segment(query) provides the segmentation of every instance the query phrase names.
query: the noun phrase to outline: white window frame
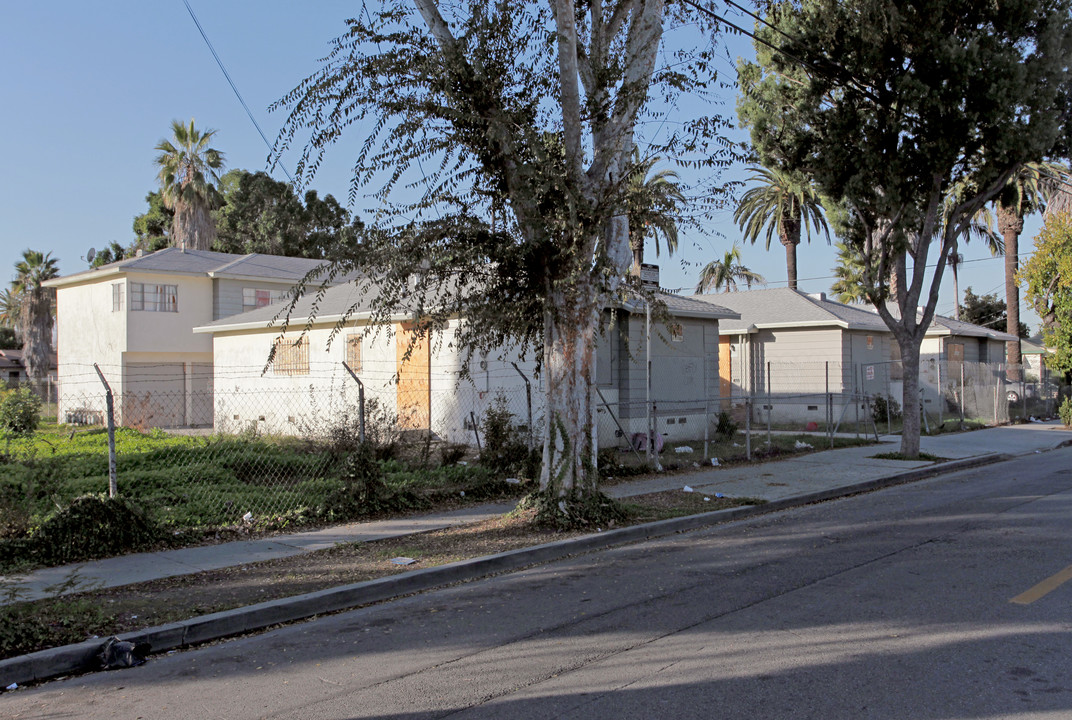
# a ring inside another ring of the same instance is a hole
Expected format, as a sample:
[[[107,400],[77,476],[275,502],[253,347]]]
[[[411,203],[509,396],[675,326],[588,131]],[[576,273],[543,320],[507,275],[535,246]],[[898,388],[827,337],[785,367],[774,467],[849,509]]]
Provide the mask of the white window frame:
[[[123,310],[124,288],[124,283],[114,283],[112,286],[112,305],[113,303],[112,312],[120,312]]]
[[[249,287],[243,287],[242,292],[243,296],[242,301],[242,311],[247,312],[258,308],[277,303],[283,300],[285,295],[284,291],[267,288]],[[258,293],[268,293],[268,298],[266,302],[262,302],[257,296]]]
[[[173,284],[139,283],[132,282],[130,286],[129,303],[131,311],[159,312],[178,312],[177,301],[177,294],[178,286]]]

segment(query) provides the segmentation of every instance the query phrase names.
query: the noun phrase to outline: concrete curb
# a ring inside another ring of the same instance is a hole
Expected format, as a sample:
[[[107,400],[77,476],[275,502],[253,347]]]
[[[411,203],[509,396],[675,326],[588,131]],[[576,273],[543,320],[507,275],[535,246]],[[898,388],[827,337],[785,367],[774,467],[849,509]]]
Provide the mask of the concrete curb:
[[[569,556],[678,533],[824,501],[855,495],[948,473],[1012,459],[1013,455],[996,453],[942,463],[838,488],[814,492],[757,505],[733,508],[632,526],[449,564],[229,610],[147,629],[125,636],[124,640],[150,643],[154,654],[199,644],[286,623],[384,601],[389,599],[561,559]],[[95,669],[104,638],[54,648],[0,661],[0,689],[13,683],[25,684]]]

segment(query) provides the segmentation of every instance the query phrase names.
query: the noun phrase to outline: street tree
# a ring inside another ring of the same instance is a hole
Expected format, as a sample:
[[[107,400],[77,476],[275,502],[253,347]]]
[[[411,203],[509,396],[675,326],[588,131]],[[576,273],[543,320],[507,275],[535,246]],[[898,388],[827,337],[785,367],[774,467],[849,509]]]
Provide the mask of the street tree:
[[[11,293],[17,295],[20,314],[19,323],[22,340],[24,370],[32,382],[39,382],[47,377],[52,350],[51,339],[55,313],[55,289],[44,287],[44,282],[58,276],[58,263],[50,254],[27,249],[23,252],[22,258],[15,266],[16,275],[11,287]]]
[[[470,352],[533,344],[540,348],[545,414],[540,492],[533,498],[543,518],[569,523],[597,519],[607,506],[597,489],[595,432],[594,348],[606,307],[620,297],[631,261],[627,193],[638,120],[647,112],[649,92],[656,85],[663,98],[683,93],[703,100],[714,49],[676,47],[674,62],[660,63],[663,32],[686,9],[667,10],[661,0],[571,3],[394,0],[349,20],[349,32],[336,40],[323,68],[279,101],[289,112],[275,152],[282,158],[299,132],[308,133],[295,168],[300,179],[317,172],[327,149],[354,124],[368,130],[357,152],[351,202],[361,188],[376,183],[372,198],[387,209],[375,216],[347,260],[365,276],[356,282],[377,298],[379,325],[405,311],[418,320],[413,333],[433,332],[448,316],[467,319],[451,341]],[[652,153],[665,156],[682,147],[708,164],[725,143],[712,141],[710,129],[723,126],[718,118],[698,117],[674,126]],[[419,192],[415,200],[394,201],[399,184]],[[706,18],[696,17],[692,26],[711,31]]]
[[[794,173],[779,168],[753,167],[750,181],[756,184],[744,193],[734,213],[734,220],[744,232],[744,239],[754,244],[761,235],[765,234],[765,248],[769,251],[772,238],[776,235],[785,248],[788,285],[791,289],[797,289],[797,265],[796,250],[802,235],[810,242],[812,231],[824,233],[829,244],[830,238],[828,225],[824,217],[822,201],[812,182],[800,173]]]
[[[701,269],[698,283],[695,292],[701,294],[712,292],[736,292],[742,282],[750,289],[753,284],[765,284],[766,282],[762,275],[748,268],[742,264],[742,255],[740,246],[735,243],[730,250],[726,251],[722,259],[711,261]]]
[[[172,139],[162,139],[154,149],[160,153],[154,161],[159,168],[158,178],[165,207],[174,212],[171,240],[175,247],[199,250],[211,250],[217,236],[210,211],[219,204],[215,187],[224,161],[223,153],[208,146],[215,134],[216,130],[198,131],[192,118],[188,125],[178,121],[172,121]]]
[[[216,251],[236,253],[262,253],[319,259],[355,244],[358,223],[351,224],[350,212],[330,194],[320,198],[315,190],[306,191],[302,200],[291,184],[279,181],[260,171],[253,173],[239,169],[228,171],[220,180],[221,205],[213,214],[217,230]]]
[[[1045,346],[1054,352],[1047,356],[1046,362],[1053,371],[1072,374],[1072,214],[1066,212],[1048,214],[1039,235],[1035,238],[1035,251],[1018,272],[1018,281],[1025,286],[1025,299],[1035,310],[1042,320],[1042,335]]]
[[[806,0],[773,6],[769,19],[777,28],[758,28],[757,62],[742,65],[740,114],[762,163],[807,175],[825,196],[846,206],[853,231],[845,238],[861,253],[865,293],[896,339],[904,365],[903,407],[919,406],[919,346],[933,318],[949,254],[978,210],[997,197],[1022,165],[1065,154],[1068,146],[1072,27],[1069,0],[1017,0],[1001,3],[976,3],[965,0],[930,0],[906,5],[885,0]],[[919,456],[920,414],[905,412],[901,449],[906,457]],[[945,213],[942,206],[957,183],[966,184],[959,201]]]

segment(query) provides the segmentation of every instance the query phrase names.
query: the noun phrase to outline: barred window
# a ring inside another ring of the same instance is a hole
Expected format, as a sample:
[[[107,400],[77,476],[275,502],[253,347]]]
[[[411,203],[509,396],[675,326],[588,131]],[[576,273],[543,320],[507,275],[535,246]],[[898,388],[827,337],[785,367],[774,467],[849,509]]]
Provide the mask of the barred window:
[[[130,283],[130,310],[135,311],[160,312],[178,312],[177,305],[177,285],[137,283]]]
[[[249,311],[255,309],[279,302],[285,297],[283,291],[260,288],[243,288],[243,312]]]
[[[346,362],[352,371],[356,373],[361,372],[361,367],[362,357],[361,353],[362,349],[362,338],[361,334],[348,334],[346,338]]]
[[[123,303],[124,287],[122,283],[117,283],[112,285],[112,296],[113,312],[123,311]]]
[[[308,337],[303,336],[296,340],[284,339],[276,341],[273,363],[273,371],[275,375],[293,376],[298,375],[308,375],[310,371],[308,350],[309,346]]]

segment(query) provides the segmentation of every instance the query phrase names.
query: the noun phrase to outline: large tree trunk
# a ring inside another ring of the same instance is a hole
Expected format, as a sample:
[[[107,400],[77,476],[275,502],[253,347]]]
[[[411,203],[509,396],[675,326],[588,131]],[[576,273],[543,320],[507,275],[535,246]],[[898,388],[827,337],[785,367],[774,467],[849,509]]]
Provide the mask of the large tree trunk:
[[[919,339],[907,338],[908,339],[897,338],[900,351],[903,371],[902,376],[903,391],[902,400],[903,419],[901,453],[908,458],[917,458],[920,452],[921,412],[919,377],[921,335]]]
[[[24,369],[30,380],[36,387],[46,379],[48,374],[52,349],[51,341],[53,322],[53,315],[52,311],[54,290],[41,287],[36,287],[27,291],[22,300],[20,327],[22,337],[23,363]]]
[[[1005,247],[1005,285],[1007,320],[1006,331],[1017,339],[1007,342],[1006,359],[1009,380],[1015,382],[1021,381],[1022,373],[1022,363],[1021,344],[1019,336],[1019,289],[1016,279],[1018,268],[1018,238],[1023,228],[1023,219],[1014,209],[1002,206],[998,207],[998,219],[999,229],[1003,236]]]
[[[569,515],[569,505],[592,498],[597,489],[594,398],[595,344],[598,331],[600,308],[590,281],[584,279],[583,285],[570,288],[567,292],[553,291],[550,297],[552,308],[545,319],[545,368],[546,431],[540,480],[540,489],[561,501],[559,509]]]

